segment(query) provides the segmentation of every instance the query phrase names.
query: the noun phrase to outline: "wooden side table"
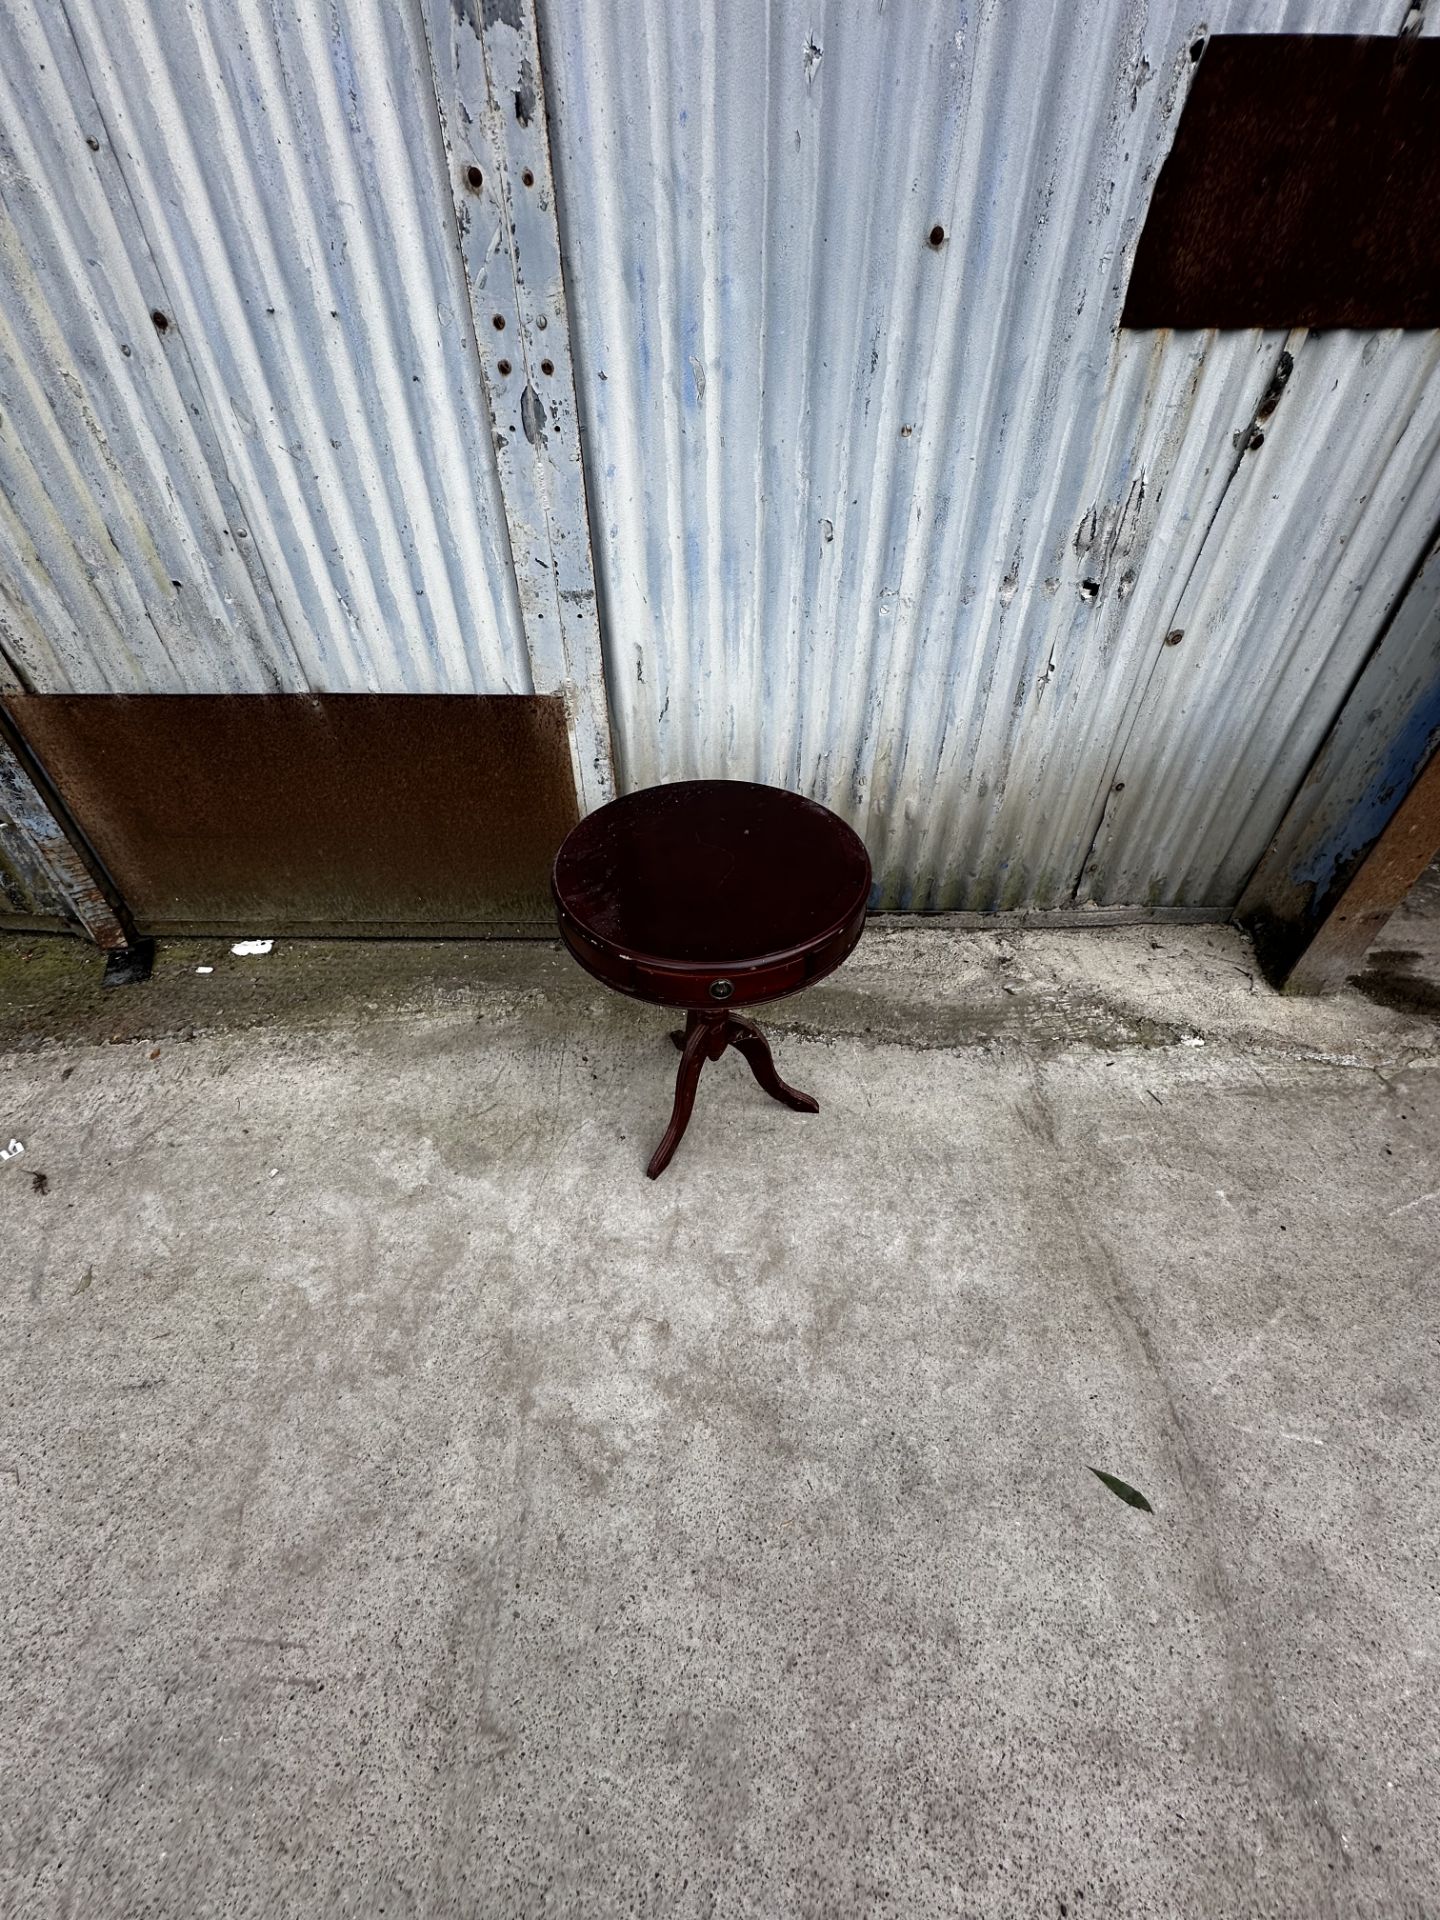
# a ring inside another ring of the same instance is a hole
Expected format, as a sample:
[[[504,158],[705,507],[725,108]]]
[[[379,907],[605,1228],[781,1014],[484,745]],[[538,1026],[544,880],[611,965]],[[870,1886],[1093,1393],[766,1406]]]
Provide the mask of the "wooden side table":
[[[688,1124],[702,1065],[733,1046],[745,1057],[762,1089],[796,1111],[816,1112],[818,1102],[781,1080],[761,1030],[735,1010],[796,991],[836,969],[853,950],[863,929],[871,883],[869,855],[856,833],[827,808],[782,789],[736,781],[695,781],[644,789],[616,800],[583,819],[566,838],[555,861],[552,884],[562,938],[577,961],[604,984],[642,1000],[687,1010],[686,1027],[670,1035],[681,1052],[671,1120],[646,1170],[652,1180],[667,1166]]]

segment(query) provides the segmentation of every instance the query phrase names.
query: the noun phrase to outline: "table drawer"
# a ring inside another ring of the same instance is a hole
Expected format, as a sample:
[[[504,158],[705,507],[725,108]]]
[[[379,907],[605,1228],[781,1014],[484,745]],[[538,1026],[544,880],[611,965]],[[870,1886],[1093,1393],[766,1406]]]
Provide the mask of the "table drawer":
[[[732,1005],[738,1007],[798,990],[808,975],[803,956],[756,967],[738,969],[728,974],[718,972],[686,972],[634,963],[634,991],[643,997],[678,1006],[699,1008]]]

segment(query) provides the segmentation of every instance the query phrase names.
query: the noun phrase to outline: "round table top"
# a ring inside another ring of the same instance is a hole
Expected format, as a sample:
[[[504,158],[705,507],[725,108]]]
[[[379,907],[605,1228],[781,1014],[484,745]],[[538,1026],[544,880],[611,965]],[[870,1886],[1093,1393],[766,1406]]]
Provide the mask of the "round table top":
[[[859,836],[829,809],[786,790],[747,782],[715,780],[667,784],[627,794],[587,816],[569,833],[554,863],[553,888],[558,905],[592,940],[641,962],[723,968],[804,953],[832,939],[865,906],[872,882],[869,857]]]

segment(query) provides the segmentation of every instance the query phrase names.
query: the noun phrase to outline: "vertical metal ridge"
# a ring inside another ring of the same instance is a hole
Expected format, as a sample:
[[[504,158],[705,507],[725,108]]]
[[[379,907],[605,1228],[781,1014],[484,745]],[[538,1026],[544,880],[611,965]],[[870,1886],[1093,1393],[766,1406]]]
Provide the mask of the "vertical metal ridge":
[[[621,511],[610,484],[617,470],[636,471],[640,463],[640,414],[635,387],[636,360],[624,351],[610,351],[610,340],[598,324],[572,327],[571,336],[576,392],[592,395],[597,430],[578,435],[589,514]],[[602,87],[570,105],[572,148],[597,191],[623,192],[623,180],[618,177],[623,150],[619,131],[607,118],[619,93]],[[602,568],[596,569],[595,585],[605,684],[611,708],[616,704],[617,690],[641,679],[642,665],[623,614],[619,582]],[[617,223],[594,235],[599,252],[596,269],[607,284],[623,277]],[[612,740],[616,779],[622,788],[650,783],[648,773],[625,759],[627,740],[617,734]],[[566,177],[566,150],[552,137],[557,218],[565,223],[567,195],[580,196]],[[576,279],[573,254],[566,261],[568,303],[577,314],[587,310],[597,322],[584,279]],[[542,7],[537,18],[546,75],[547,108],[553,89],[553,67],[546,32],[550,11]],[[610,50],[603,32],[596,37],[596,60],[603,77]],[[616,383],[612,399],[608,383]]]
[[[883,343],[876,371],[881,376],[870,471],[876,481],[868,499],[857,587],[859,629],[863,636],[863,665],[855,676],[862,697],[846,702],[843,719],[825,768],[823,795],[846,812],[861,809],[869,795],[876,709],[897,651],[896,632],[907,626],[899,576],[906,550],[917,433],[923,436],[927,426],[918,382],[913,378],[914,328],[910,324],[919,296],[925,228],[916,190],[921,153],[934,145],[927,108],[934,112],[933,94],[908,116],[903,162],[893,183],[899,199],[892,226],[880,225],[880,234],[895,247],[895,269],[878,305],[877,332]],[[869,224],[862,266],[868,269],[877,227]],[[900,76],[892,68],[884,77],[892,90],[898,90]]]
[[[1012,747],[1011,710],[1035,682],[1036,652],[1045,639],[1041,623],[1021,622],[1041,555],[1024,553],[1024,517],[1031,511],[1038,459],[1030,436],[1050,429],[1036,402],[1047,370],[1042,358],[1045,327],[1033,325],[1031,310],[1062,277],[1050,264],[1055,252],[1053,198],[1060,177],[1059,158],[1042,140],[1047,103],[1063,92],[1073,43],[1069,34],[1053,32],[1053,18],[1033,26],[1044,64],[1030,93],[1021,157],[1013,185],[1005,172],[1004,157],[988,148],[991,130],[981,125],[976,172],[995,199],[1003,191],[1020,229],[1009,248],[989,247],[981,257],[982,307],[996,316],[987,332],[985,371],[974,402],[976,440],[998,448],[992,484],[973,490],[965,509],[964,532],[995,556],[979,593],[973,624],[975,669],[986,696],[958,701],[952,706],[936,687],[928,760],[963,785],[965,771],[954,764],[963,747],[989,762],[989,788],[997,803],[1005,793]],[[916,903],[926,904],[947,885],[943,858],[935,859],[936,835],[921,832],[927,853],[912,857]],[[947,611],[957,630],[968,624],[952,601]],[[901,865],[907,838],[903,816],[897,837]],[[950,386],[947,396],[963,409],[966,395]],[[1078,168],[1067,176],[1079,189],[1087,172]],[[1016,342],[1024,343],[1021,365],[1015,365]],[[1009,56],[1023,61],[1023,51],[1011,46]]]
[[[768,505],[764,473],[757,472],[744,412],[733,407],[728,390],[717,395],[717,404],[732,417],[742,463],[737,476],[743,499],[747,479],[755,500],[748,559],[753,586],[744,650],[750,673],[737,676],[730,699],[726,745],[753,779],[762,780],[775,761],[775,730],[784,689],[775,684],[774,664],[766,640],[766,576],[762,561]],[[766,0],[761,58],[764,138],[757,156],[759,175],[758,267],[753,421],[755,445],[763,447],[771,345],[774,197],[779,148],[772,139],[776,40],[774,5]],[[733,304],[731,343],[748,344]],[[735,61],[720,62],[733,81]],[[737,538],[737,563],[748,556]],[[732,376],[722,365],[722,379],[727,390]],[[721,205],[717,202],[717,222],[725,217]],[[737,378],[745,392],[743,364]]]
[[[651,497],[649,513],[652,553],[669,552],[669,565],[651,565],[652,584],[658,574],[670,632],[674,635],[674,727],[682,751],[692,756],[696,746],[699,650],[690,625],[692,538],[687,522],[690,463],[681,459],[681,374],[676,329],[680,323],[675,276],[681,266],[675,208],[675,180],[669,176],[670,153],[662,138],[669,121],[672,15],[663,8],[647,36],[651,57],[645,68],[646,93],[642,123],[647,134],[643,177],[657,183],[656,249],[652,270],[655,303],[651,312],[651,382],[646,398],[651,418],[658,418],[667,486]]]
[[[703,466],[701,475],[700,552],[704,575],[703,603],[720,623],[715,643],[727,657],[727,670],[732,672],[736,651],[732,609],[727,606],[721,552],[724,529],[724,496],[718,439],[706,428],[703,441]],[[718,311],[719,297],[713,274],[701,277],[699,308],[691,323],[694,338],[682,339],[697,422],[707,423],[705,408],[712,370],[721,364]],[[701,192],[705,204],[714,205],[719,166],[717,118],[719,77],[714,35],[706,35],[702,48],[698,110],[701,122],[699,141]],[[727,759],[734,755],[733,715],[725,715],[731,737],[726,743]]]
[[[783,453],[769,462],[763,489],[768,503],[762,566],[775,583],[775,603],[780,617],[757,634],[759,651],[771,653],[767,679],[774,691],[765,708],[772,717],[771,741],[757,740],[762,765],[776,764],[788,785],[801,779],[804,691],[812,684],[819,648],[811,614],[820,513],[816,492],[815,389],[824,375],[823,355],[817,349],[817,287],[825,285],[826,226],[821,217],[825,151],[814,135],[838,67],[826,52],[848,29],[838,10],[828,6],[803,36],[791,13],[784,33],[776,34],[774,11],[767,17],[767,68],[783,84],[768,89],[768,112],[783,146],[786,121],[795,122],[794,188],[780,188],[802,238],[778,257],[789,268],[784,282],[776,279],[776,252],[770,252],[766,294],[774,309],[767,314],[767,385],[762,404],[764,422],[775,421],[795,453],[799,482],[785,470]],[[789,338],[792,331],[804,340],[799,353]],[[786,348],[774,373],[773,349]]]

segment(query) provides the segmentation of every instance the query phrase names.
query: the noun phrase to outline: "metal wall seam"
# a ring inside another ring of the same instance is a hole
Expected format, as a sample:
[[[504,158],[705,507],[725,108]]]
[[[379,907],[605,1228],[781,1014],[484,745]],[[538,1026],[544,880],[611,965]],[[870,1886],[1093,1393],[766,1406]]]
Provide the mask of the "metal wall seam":
[[[490,416],[512,558],[537,691],[563,693],[569,711],[573,767],[582,808],[597,806],[614,793],[614,773],[598,624],[566,304],[538,47],[531,7],[477,11],[431,0],[427,22],[433,79],[445,144],[479,363]]]
[[[834,804],[867,835],[884,906],[971,909],[1061,906],[1084,894],[1117,905],[1153,898],[1225,911],[1240,889],[1249,838],[1270,832],[1309,762],[1324,703],[1337,697],[1349,638],[1289,622],[1287,668],[1309,683],[1324,652],[1335,664],[1295,729],[1218,684],[1206,723],[1169,742],[1163,647],[1180,599],[1205,594],[1237,502],[1238,436],[1256,416],[1285,342],[1284,332],[1122,334],[1118,322],[1129,258],[1208,31],[1379,31],[1394,25],[1380,0],[1223,1],[1201,21],[1177,4],[1102,0],[1079,33],[1059,0],[958,8],[749,1],[683,13],[628,0],[549,0],[541,19],[620,782],[730,773],[779,781]],[[1319,464],[1305,446],[1263,468],[1283,493],[1258,531],[1271,581],[1298,601],[1318,559],[1303,535],[1304,500],[1320,485],[1334,496],[1328,539],[1371,555],[1376,583],[1344,617],[1356,634],[1410,570],[1367,478],[1385,460],[1388,488],[1414,488],[1426,464],[1421,432],[1402,439],[1370,418],[1363,339],[1335,335],[1322,358],[1338,384]],[[1235,657],[1248,602],[1237,592],[1212,643],[1217,661]],[[1266,777],[1212,812],[1192,799],[1224,789],[1258,757]],[[1347,432],[1368,476],[1352,485],[1340,455]],[[1179,754],[1162,784],[1148,778],[1146,752]],[[1332,598],[1315,615],[1335,627],[1345,609]],[[1131,822],[1143,860],[1118,851]],[[1399,362],[1388,403],[1404,405]]]

